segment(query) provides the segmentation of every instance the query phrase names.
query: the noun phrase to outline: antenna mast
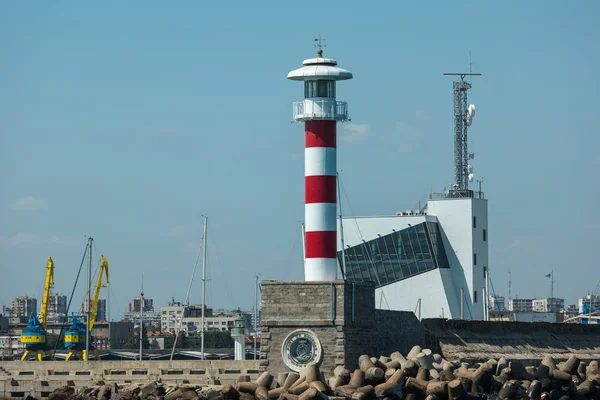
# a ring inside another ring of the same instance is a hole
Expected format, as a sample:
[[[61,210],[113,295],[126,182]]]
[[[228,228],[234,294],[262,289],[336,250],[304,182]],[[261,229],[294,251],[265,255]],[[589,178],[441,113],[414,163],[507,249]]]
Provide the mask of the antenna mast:
[[[143,315],[144,301],[143,280],[143,272],[142,274],[141,286],[142,288],[140,298],[140,342],[139,353],[140,361],[142,361],[143,355],[143,338],[144,340],[143,333]]]
[[[467,132],[470,125],[475,114],[475,109],[474,105],[468,105],[467,98],[467,92],[473,86],[463,79],[467,76],[481,76],[481,73],[469,73],[444,73],[443,75],[459,76],[460,78],[453,82],[454,114],[454,171],[455,181],[453,187],[454,191],[464,191],[469,190],[469,183],[472,179],[472,168],[469,164],[469,160],[474,158],[474,153],[468,153],[468,137]]]
[[[204,348],[205,338],[205,320],[206,298],[206,274],[207,252],[207,231],[208,217],[204,215],[204,223],[203,244],[202,283],[202,299],[201,322],[201,359],[205,360]]]
[[[88,248],[89,252],[88,254],[89,258],[88,269],[88,275],[87,296],[86,325],[86,343],[84,360],[87,362],[89,360],[90,338],[91,333],[90,330],[90,323],[91,301],[91,296],[92,262],[92,254],[93,238],[89,236],[88,241]]]
[[[512,299],[511,284],[511,272],[509,268],[509,272],[508,289],[508,293],[509,305]]]

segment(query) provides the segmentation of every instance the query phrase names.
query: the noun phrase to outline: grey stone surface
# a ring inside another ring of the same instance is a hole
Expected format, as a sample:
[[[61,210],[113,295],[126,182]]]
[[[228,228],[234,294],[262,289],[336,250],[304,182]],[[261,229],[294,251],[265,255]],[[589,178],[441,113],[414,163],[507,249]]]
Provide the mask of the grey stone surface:
[[[144,383],[151,381],[160,381],[166,383],[179,384],[186,383],[206,385],[217,382],[234,384],[240,373],[250,375],[252,379],[257,379],[260,361],[248,360],[241,361],[227,360],[216,360],[138,361],[46,361],[40,362],[0,361],[0,365],[9,375],[0,375],[0,399],[18,397],[12,394],[30,395],[37,398],[42,398],[44,393],[52,392],[56,388],[68,385],[76,387],[90,386],[99,381],[103,381],[109,384],[116,383],[121,385],[127,382]],[[14,381],[16,386],[10,385]]]
[[[415,344],[423,344],[425,332],[412,312],[375,310],[375,298],[374,285],[367,283],[360,284],[342,281],[326,282],[280,281],[262,281],[262,332],[269,335],[262,338],[260,359],[266,362],[260,368],[275,374],[289,370],[282,360],[281,347],[287,335],[295,329],[302,328],[312,330],[319,338],[323,351],[323,357],[320,369],[327,375],[331,374],[336,366],[342,365],[350,369],[356,368],[359,356],[363,354],[383,354],[388,355],[397,350],[405,353]]]

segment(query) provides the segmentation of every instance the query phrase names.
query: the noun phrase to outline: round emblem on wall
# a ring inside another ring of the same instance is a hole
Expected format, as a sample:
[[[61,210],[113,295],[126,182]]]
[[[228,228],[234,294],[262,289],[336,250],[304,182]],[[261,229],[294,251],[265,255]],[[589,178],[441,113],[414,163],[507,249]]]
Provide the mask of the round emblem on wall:
[[[322,352],[321,345],[318,338],[315,333],[309,330],[299,329],[291,332],[285,339],[282,345],[282,357],[285,364],[291,369],[298,372],[304,368],[309,364],[314,362],[317,363],[321,362]]]

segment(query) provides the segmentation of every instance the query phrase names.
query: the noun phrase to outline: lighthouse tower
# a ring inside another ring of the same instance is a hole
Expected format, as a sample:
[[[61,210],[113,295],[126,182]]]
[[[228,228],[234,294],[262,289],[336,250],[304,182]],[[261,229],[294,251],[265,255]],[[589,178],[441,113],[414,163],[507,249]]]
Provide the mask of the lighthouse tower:
[[[352,79],[352,73],[337,66],[337,60],[323,57],[323,51],[320,45],[316,58],[303,60],[303,67],[290,72],[286,78],[304,82],[304,101],[293,102],[293,117],[296,122],[304,122],[305,126],[305,281],[328,281],[337,279],[336,236],[336,174],[337,170],[336,153],[336,125],[338,121],[344,122],[349,120],[347,102],[336,101],[336,81]]]
[[[240,312],[236,317],[234,321],[234,326],[231,331],[231,335],[234,341],[234,360],[245,360],[246,358],[245,335],[246,337],[245,323],[244,318]]]

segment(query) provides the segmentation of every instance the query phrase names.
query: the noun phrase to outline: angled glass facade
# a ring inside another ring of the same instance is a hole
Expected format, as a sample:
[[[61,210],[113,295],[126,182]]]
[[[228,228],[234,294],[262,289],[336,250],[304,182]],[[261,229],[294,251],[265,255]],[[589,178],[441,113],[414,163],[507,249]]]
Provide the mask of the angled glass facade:
[[[438,225],[436,222],[426,222],[404,229],[345,249],[345,278],[350,281],[361,282],[372,281],[378,287],[402,280],[421,273],[438,268],[449,268],[449,266]],[[338,251],[338,259],[342,266],[342,251]]]

